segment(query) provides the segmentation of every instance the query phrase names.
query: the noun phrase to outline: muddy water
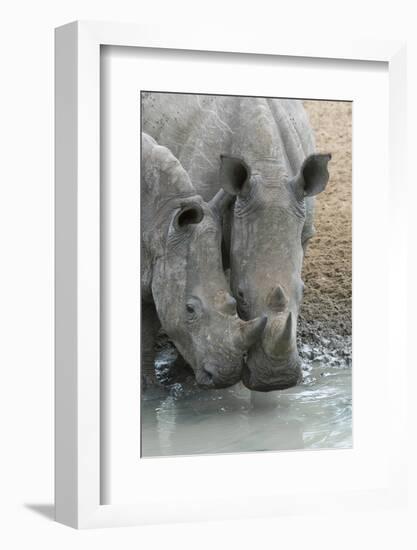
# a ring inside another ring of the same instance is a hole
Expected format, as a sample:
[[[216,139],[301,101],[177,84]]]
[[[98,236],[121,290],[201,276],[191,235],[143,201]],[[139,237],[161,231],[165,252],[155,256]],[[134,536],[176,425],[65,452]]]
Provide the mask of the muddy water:
[[[337,357],[329,352],[319,352],[309,345],[303,348],[303,381],[299,386],[286,390],[267,393],[251,392],[240,384],[225,390],[201,390],[191,383],[173,384],[163,387],[151,387],[144,393],[142,400],[142,456],[182,455],[324,448],[348,448],[352,446],[352,402],[350,357]]]

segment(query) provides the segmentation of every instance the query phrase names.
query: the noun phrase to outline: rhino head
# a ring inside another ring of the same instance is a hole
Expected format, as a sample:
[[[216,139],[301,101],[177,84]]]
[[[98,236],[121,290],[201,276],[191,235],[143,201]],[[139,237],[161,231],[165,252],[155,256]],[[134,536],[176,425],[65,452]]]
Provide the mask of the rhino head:
[[[241,379],[243,357],[260,336],[266,325],[266,319],[261,316],[256,319],[244,321],[238,317],[236,303],[230,292],[223,270],[221,256],[220,205],[216,200],[209,204],[196,194],[187,173],[168,149],[160,146],[145,133],[142,138],[143,182],[144,196],[148,188],[152,201],[142,200],[142,222],[145,248],[151,260],[149,287],[161,325],[188,364],[193,368],[198,385],[210,388],[228,387]]]
[[[231,223],[230,251],[231,289],[237,300],[239,314],[243,320],[257,316],[267,316],[268,322],[261,338],[249,352],[242,376],[244,384],[252,390],[267,391],[291,387],[301,379],[301,369],[296,340],[297,319],[303,294],[303,284],[301,274],[305,243],[303,233],[306,216],[306,200],[324,190],[329,178],[327,164],[332,155],[314,154],[307,157],[295,177],[289,177],[279,164],[270,158],[248,165],[243,159],[221,156],[220,182],[224,190],[236,196]]]

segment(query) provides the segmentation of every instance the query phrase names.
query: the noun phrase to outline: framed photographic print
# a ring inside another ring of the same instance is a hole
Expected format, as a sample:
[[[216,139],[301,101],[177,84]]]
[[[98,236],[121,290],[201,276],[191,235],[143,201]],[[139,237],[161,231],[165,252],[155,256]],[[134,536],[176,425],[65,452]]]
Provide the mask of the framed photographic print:
[[[222,33],[214,39],[205,29],[183,34],[166,29],[114,24],[76,22],[56,30],[56,520],[75,527],[84,527],[223,518],[253,517],[316,510],[399,506],[405,500],[404,435],[406,366],[404,300],[398,300],[398,281],[405,281],[402,208],[404,137],[404,44],[384,42],[326,44]],[[397,392],[390,391],[390,370],[395,363]]]

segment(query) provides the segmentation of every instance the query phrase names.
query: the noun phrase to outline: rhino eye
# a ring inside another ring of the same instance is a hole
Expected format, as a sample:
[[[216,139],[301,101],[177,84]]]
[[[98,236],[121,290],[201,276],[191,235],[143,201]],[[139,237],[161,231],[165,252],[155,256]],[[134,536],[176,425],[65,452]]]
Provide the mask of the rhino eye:
[[[186,311],[187,319],[189,322],[193,322],[197,320],[201,315],[202,311],[202,307],[200,301],[192,299],[194,300],[187,302],[185,307]]]

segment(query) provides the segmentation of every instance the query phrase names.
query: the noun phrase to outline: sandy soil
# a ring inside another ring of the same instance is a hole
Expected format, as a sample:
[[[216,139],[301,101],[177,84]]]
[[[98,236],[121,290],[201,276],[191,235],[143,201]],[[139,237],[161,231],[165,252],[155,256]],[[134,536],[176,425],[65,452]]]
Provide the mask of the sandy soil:
[[[307,111],[316,136],[316,143],[318,152],[332,152],[332,160],[329,166],[330,180],[325,191],[317,197],[315,218],[316,236],[311,239],[304,263],[303,276],[305,283],[305,292],[303,305],[300,317],[300,335],[302,339],[317,341],[317,336],[333,339],[333,334],[342,337],[346,348],[350,347],[351,327],[351,251],[352,189],[351,182],[352,162],[351,147],[352,133],[351,102],[305,101],[304,105]]]

